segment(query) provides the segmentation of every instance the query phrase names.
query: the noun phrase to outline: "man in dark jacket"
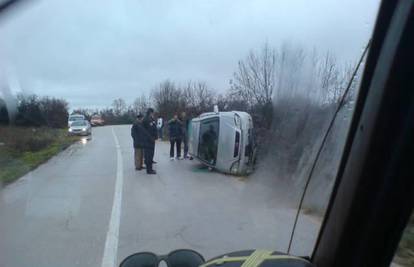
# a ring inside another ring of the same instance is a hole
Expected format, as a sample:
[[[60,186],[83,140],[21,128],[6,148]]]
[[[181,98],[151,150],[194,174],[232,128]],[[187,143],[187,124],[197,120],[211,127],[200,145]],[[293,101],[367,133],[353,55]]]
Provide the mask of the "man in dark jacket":
[[[174,115],[173,119],[171,119],[168,123],[169,128],[170,148],[170,159],[174,161],[174,146],[176,146],[176,151],[177,159],[181,159],[181,148],[182,134],[183,136],[182,129],[182,124],[177,115]]]
[[[181,118],[180,119],[182,123],[182,131],[184,147],[184,159],[188,159],[189,158],[188,154],[189,146],[188,148],[189,134],[189,130],[190,120],[191,119],[187,118],[186,112],[182,112],[181,114]]]
[[[209,130],[205,132],[202,136],[201,149],[202,147],[203,152],[204,160],[208,161],[211,165],[216,163],[217,149],[217,145],[218,139],[217,133],[214,128],[213,125],[209,125]]]
[[[154,119],[154,110],[151,108],[149,108],[145,117],[144,118],[143,123],[143,127],[145,130],[145,136],[143,145],[144,149],[144,155],[145,163],[147,171],[147,174],[156,174],[156,172],[152,169],[155,146],[155,141],[157,138],[157,131],[156,122]]]
[[[145,128],[144,130],[142,122],[143,118],[143,114],[139,114],[131,129],[131,135],[133,139],[134,155],[135,169],[138,170],[142,170],[143,168],[143,158],[144,152],[143,148],[144,138],[145,138],[144,134]]]

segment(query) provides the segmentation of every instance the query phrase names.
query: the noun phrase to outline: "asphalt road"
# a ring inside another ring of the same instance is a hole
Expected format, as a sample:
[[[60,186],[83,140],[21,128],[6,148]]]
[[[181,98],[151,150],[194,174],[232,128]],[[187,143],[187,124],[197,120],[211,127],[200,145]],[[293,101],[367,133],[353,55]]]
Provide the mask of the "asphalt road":
[[[0,190],[0,266],[14,267],[83,266],[112,266],[119,263],[123,258],[137,251],[152,251],[158,253],[165,253],[178,248],[190,248],[198,251],[208,258],[230,251],[253,248],[260,248],[286,251],[295,213],[294,205],[283,200],[277,193],[288,189],[280,188],[273,177],[256,174],[246,179],[208,171],[194,160],[169,161],[169,143],[157,142],[155,155],[157,175],[150,176],[141,171],[135,171],[132,158],[133,152],[129,126],[93,128],[92,139],[75,144],[35,170]],[[310,254],[319,226],[318,220],[308,216],[301,216],[292,252],[296,254]]]

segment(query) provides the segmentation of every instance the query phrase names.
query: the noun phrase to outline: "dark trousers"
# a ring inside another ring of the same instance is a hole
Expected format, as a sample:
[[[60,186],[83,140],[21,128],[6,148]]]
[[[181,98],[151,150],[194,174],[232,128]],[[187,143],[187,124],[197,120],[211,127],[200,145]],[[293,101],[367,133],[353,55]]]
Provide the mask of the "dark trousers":
[[[188,137],[187,133],[184,137],[184,141],[183,139],[184,145],[184,157],[187,157],[188,155],[188,149],[189,151],[188,142]]]
[[[181,139],[179,138],[172,138],[174,139],[170,139],[170,157],[174,157],[174,146],[175,144],[176,148],[177,157],[181,157]]]
[[[153,161],[154,151],[155,147],[148,147],[144,148],[144,159],[146,167],[147,172],[151,171],[153,170],[152,165],[153,165]]]

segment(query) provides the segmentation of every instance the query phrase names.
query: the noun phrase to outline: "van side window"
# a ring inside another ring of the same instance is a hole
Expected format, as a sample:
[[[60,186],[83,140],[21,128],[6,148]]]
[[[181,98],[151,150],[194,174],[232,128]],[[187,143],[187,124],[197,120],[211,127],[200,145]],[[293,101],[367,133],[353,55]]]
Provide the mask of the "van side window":
[[[200,136],[199,140],[200,140],[198,151],[198,157],[202,160],[206,162],[211,165],[215,165],[216,163],[218,146],[219,124],[219,118],[215,118],[210,120],[202,122],[200,126]]]
[[[246,145],[245,152],[245,156],[249,157],[249,162],[251,158],[254,155],[252,155],[254,147],[254,142],[255,144],[253,129],[249,129],[248,132],[248,144]]]
[[[235,138],[234,148],[234,152],[233,157],[237,157],[239,154],[240,138],[240,133],[236,131]]]

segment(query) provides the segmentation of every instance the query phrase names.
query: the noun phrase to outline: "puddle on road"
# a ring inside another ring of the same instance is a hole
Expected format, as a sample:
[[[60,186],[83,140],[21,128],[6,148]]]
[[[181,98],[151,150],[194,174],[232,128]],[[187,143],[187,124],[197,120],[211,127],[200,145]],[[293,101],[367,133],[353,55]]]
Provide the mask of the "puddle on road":
[[[85,145],[92,140],[92,136],[88,136],[86,137],[81,137],[80,141],[78,142],[81,143],[83,145]]]
[[[92,136],[83,137],[79,137],[81,138],[68,148],[66,149],[67,153],[71,156],[75,153],[80,149],[81,149],[87,145],[88,143],[92,141]]]
[[[211,172],[207,166],[200,164],[196,164],[198,165],[194,165],[192,168],[192,172],[201,173],[207,173]]]
[[[248,176],[237,176],[229,174],[219,172],[213,169],[211,170],[206,166],[202,164],[197,164],[193,166],[192,165],[191,171],[195,173],[205,173],[220,174],[226,177],[235,179],[239,181],[244,182],[248,180]]]

